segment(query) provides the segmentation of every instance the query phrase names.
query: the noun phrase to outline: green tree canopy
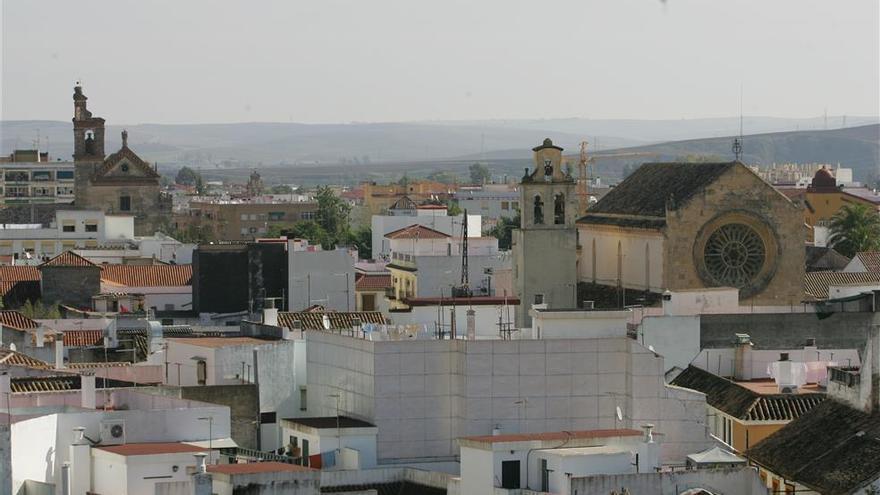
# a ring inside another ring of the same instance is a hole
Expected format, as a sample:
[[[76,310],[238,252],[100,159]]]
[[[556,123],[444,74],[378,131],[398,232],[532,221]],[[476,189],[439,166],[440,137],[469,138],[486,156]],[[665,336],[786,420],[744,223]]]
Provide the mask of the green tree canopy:
[[[504,250],[509,250],[512,246],[512,230],[520,228],[521,218],[518,212],[514,218],[500,218],[495,226],[489,231],[489,235],[496,237],[499,241],[499,249]]]
[[[197,186],[201,179],[200,174],[189,167],[184,165],[178,172],[175,178],[175,182],[178,184],[190,186]]]
[[[316,198],[318,205],[318,211],[316,217],[316,221],[324,230],[327,234],[329,239],[336,241],[342,238],[349,229],[349,218],[351,210],[351,206],[334,193],[330,187],[326,186],[322,186],[317,189]]]
[[[272,186],[270,190],[272,194],[291,194],[295,191],[288,185],[282,184]]]
[[[840,253],[848,257],[852,257],[859,252],[880,250],[880,216],[877,211],[863,204],[852,204],[844,206],[832,219],[830,226],[830,235],[828,239],[828,245]]]
[[[451,172],[444,170],[436,170],[427,175],[426,179],[447,184],[452,184],[458,182],[458,176]]]
[[[486,165],[479,163],[473,163],[469,168],[470,178],[472,183],[477,184],[484,184],[490,181],[491,177],[491,173]]]

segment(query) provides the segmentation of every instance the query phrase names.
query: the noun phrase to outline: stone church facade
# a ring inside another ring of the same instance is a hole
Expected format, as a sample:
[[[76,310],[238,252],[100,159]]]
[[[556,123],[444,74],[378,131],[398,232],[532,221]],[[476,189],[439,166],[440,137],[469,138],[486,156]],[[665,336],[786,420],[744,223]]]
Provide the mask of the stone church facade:
[[[562,148],[554,145],[550,139],[545,139],[543,145],[533,148],[535,168],[530,174],[527,168],[520,185],[521,225],[519,229],[513,231],[512,239],[514,258],[514,272],[515,288],[521,303],[517,309],[516,327],[530,327],[531,319],[528,313],[533,304],[546,304],[548,308],[574,308],[576,301],[577,279],[577,232],[575,226],[577,215],[578,202],[575,191],[575,181],[569,171],[563,170]]]
[[[740,162],[723,163],[650,163],[642,166],[593,206],[577,223],[579,242],[578,281],[660,293],[664,291],[718,287],[738,287],[743,304],[774,305],[800,304],[803,299],[805,229],[802,210]]]
[[[122,131],[122,148],[106,157],[104,145],[104,118],[94,117],[87,107],[87,97],[83,94],[81,86],[76,85],[73,96],[75,113],[73,120],[74,135],[75,193],[74,205],[80,209],[97,209],[109,214],[134,215],[135,235],[151,235],[164,226],[171,212],[171,202],[162,195],[158,171],[129,148],[127,131]]]

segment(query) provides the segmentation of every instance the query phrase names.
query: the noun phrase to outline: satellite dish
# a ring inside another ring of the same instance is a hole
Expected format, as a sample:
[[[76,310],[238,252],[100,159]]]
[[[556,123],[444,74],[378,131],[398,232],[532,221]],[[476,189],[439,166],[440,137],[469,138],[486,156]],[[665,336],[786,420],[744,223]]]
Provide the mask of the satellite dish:
[[[618,406],[616,406],[616,414],[617,418],[619,421],[623,421],[623,416],[621,408]]]
[[[655,352],[655,350],[653,346],[654,345],[649,345],[648,348],[651,352]]]
[[[324,314],[322,318],[322,324],[325,330],[330,330],[331,326],[330,323],[330,319],[328,315]]]
[[[14,352],[17,351],[17,348],[15,344],[14,343],[10,343],[9,346],[9,350]]]

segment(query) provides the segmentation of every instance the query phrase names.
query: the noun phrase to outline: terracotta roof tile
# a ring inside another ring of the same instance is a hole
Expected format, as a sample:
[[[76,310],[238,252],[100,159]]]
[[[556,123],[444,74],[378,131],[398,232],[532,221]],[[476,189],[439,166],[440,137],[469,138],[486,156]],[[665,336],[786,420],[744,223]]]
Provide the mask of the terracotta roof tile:
[[[385,237],[391,239],[438,239],[449,238],[450,236],[442,232],[417,224],[415,224],[386,234]]]
[[[806,294],[820,300],[829,299],[828,288],[832,285],[876,285],[880,284],[880,271],[876,272],[841,272],[817,271],[805,273],[805,279],[804,286]]]
[[[92,347],[102,345],[104,335],[103,330],[69,330],[63,332],[63,339],[65,347]]]
[[[360,274],[356,280],[355,285],[356,290],[364,291],[383,290],[391,287],[391,274]]]
[[[279,312],[278,317],[280,326],[289,328],[293,328],[294,321],[301,321],[303,330],[324,330],[323,320],[324,314],[328,317],[331,330],[351,329],[354,322],[354,318],[359,318],[362,324],[386,324],[387,320],[381,312],[376,311],[370,312],[366,311],[360,312],[320,312],[309,311],[305,312]]]
[[[20,366],[32,368],[46,369],[51,367],[48,363],[18,352],[7,349],[0,349],[0,365],[5,365]]]
[[[89,261],[85,258],[71,251],[66,251],[39,265],[39,269],[48,266],[65,266],[88,267],[96,267],[100,268],[100,266]]]
[[[0,266],[0,281],[5,282],[40,281],[40,275],[36,266]]]
[[[192,284],[192,265],[120,265],[103,265],[104,270],[101,275],[102,280],[116,284],[131,287],[187,286]]]
[[[251,337],[197,337],[187,338],[171,338],[165,339],[171,342],[180,343],[196,346],[210,348],[217,348],[233,346],[260,345],[273,343],[278,341],[270,340],[264,340]]]
[[[165,454],[207,452],[208,449],[185,443],[179,443],[164,442],[160,443],[130,443],[121,445],[107,446],[98,446],[94,448],[124,456],[152,455]]]
[[[0,310],[0,323],[6,328],[10,328],[24,331],[24,330],[37,328],[38,324],[33,320],[25,316],[18,311],[12,310]]]
[[[872,251],[868,252],[860,252],[855,255],[862,263],[865,267],[868,272],[880,272],[880,251]]]

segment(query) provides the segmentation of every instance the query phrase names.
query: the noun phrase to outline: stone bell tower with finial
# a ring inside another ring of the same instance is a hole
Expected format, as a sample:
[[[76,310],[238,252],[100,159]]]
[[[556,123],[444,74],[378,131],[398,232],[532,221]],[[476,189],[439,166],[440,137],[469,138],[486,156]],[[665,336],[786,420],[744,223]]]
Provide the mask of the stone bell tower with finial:
[[[532,149],[534,156],[534,170],[526,169],[520,185],[520,228],[513,232],[514,271],[515,287],[521,303],[517,312],[516,325],[521,328],[531,326],[530,310],[534,304],[543,304],[552,309],[570,309],[576,307],[577,277],[577,237],[576,222],[577,208],[576,183],[564,161],[561,147],[554,145],[551,139],[546,138],[541,145]]]
[[[105,156],[104,140],[105,120],[99,117],[93,117],[92,113],[87,109],[87,98],[83,93],[81,84],[77,82],[73,93],[74,109],[73,125],[74,135],[74,153],[73,157],[75,162],[100,162],[104,160]]]

